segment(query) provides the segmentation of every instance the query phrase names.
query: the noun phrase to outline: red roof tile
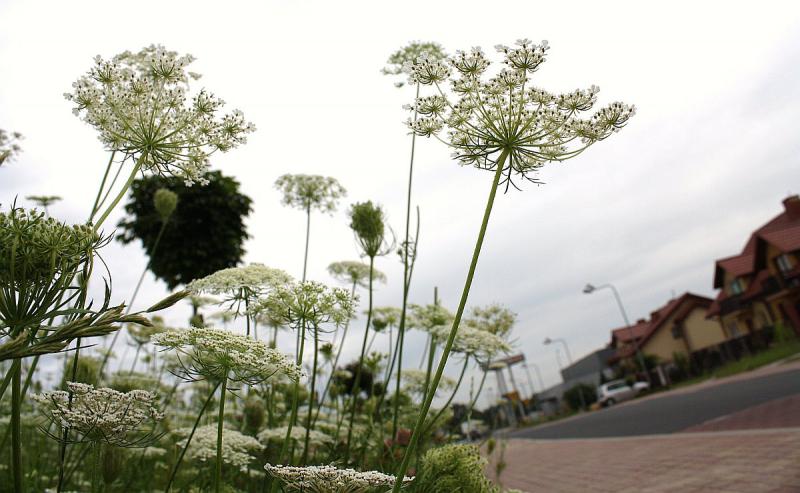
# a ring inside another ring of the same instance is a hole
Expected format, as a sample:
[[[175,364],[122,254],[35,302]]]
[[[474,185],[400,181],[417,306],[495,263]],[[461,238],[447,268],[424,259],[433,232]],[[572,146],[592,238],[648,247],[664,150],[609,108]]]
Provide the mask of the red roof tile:
[[[649,320],[640,321],[631,327],[633,330],[633,338],[628,327],[617,328],[612,331],[612,342],[617,341],[621,343],[628,343],[634,338],[637,340],[639,345],[647,341],[659,328],[662,324],[674,314],[677,316],[673,319],[679,321],[684,319],[696,306],[705,307],[709,306],[714,302],[709,298],[703,297],[686,291],[682,296],[672,299],[663,306],[652,312]],[[618,352],[617,357],[622,358],[633,353],[633,348],[621,348]]]
[[[800,224],[799,224],[792,227],[776,231],[764,232],[758,234],[758,236],[773,245],[784,253],[788,253],[796,250],[800,250]]]

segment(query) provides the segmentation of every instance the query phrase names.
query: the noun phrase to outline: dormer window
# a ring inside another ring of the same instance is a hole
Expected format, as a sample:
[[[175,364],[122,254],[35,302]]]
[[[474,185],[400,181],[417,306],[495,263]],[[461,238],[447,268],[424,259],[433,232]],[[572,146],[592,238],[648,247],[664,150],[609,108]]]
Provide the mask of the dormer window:
[[[730,284],[730,291],[731,295],[736,295],[740,294],[744,292],[744,285],[741,278],[735,278]]]
[[[793,267],[793,263],[790,257],[786,254],[782,254],[775,258],[775,261],[779,269],[783,273],[790,271]]]

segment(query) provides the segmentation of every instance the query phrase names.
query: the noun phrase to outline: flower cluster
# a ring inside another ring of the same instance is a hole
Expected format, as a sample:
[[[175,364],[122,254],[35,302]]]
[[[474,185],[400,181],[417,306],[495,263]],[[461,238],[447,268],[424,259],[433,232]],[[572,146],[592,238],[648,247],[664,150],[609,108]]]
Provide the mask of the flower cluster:
[[[338,200],[346,195],[346,191],[336,179],[317,175],[291,174],[286,174],[279,177],[275,183],[275,187],[283,193],[282,204],[309,211],[313,209],[328,213],[335,212]]]
[[[429,384],[427,372],[416,369],[404,369],[402,373],[402,378],[404,382],[404,390],[412,394],[425,395],[425,390],[428,384]],[[437,392],[449,390],[453,388],[456,382],[449,377],[443,376],[437,388]]]
[[[355,284],[362,287],[367,287],[370,273],[369,265],[359,261],[342,261],[331,263],[328,267],[328,271],[331,276],[342,283],[351,284]],[[373,268],[373,281],[385,282],[386,278],[385,274]]]
[[[203,89],[190,97],[187,92],[189,79],[198,77],[187,71],[187,66],[195,59],[190,55],[179,55],[160,46],[150,46],[137,53],[125,52],[107,60],[97,56],[93,67],[73,84],[72,92],[64,94],[66,98],[75,104],[73,112],[98,131],[100,140],[108,149],[136,159],[140,168],[162,175],[175,175],[184,178],[187,184],[207,182],[204,176],[209,167],[209,156],[216,151],[224,152],[246,142],[246,135],[254,130],[254,126],[246,120],[239,110],[223,115],[218,114],[225,102]]]
[[[261,294],[264,290],[277,287],[291,282],[292,277],[282,270],[268,267],[260,263],[252,263],[246,266],[230,268],[219,270],[208,276],[190,282],[187,286],[187,290],[195,294],[205,293],[217,295],[239,296],[242,291],[246,291]]]
[[[18,142],[23,138],[22,133],[14,132],[8,132],[0,128],[0,167],[6,162],[11,162],[20,153],[22,149]]]
[[[267,297],[257,302],[251,309],[256,315],[260,313],[269,313],[272,319],[281,323],[300,329],[317,328],[324,323],[333,323],[337,326],[343,325],[353,316],[357,300],[350,296],[348,292],[339,288],[330,288],[313,280],[297,283],[292,283],[275,288]]]
[[[286,438],[287,427],[276,427],[278,428],[266,429],[258,433],[257,437],[259,441],[266,445],[271,441],[282,441]],[[327,434],[316,430],[309,430],[309,443],[316,445],[323,445],[333,443],[333,438]],[[305,440],[307,429],[297,424],[292,427],[290,439],[300,443]]]
[[[510,345],[502,338],[495,334],[466,325],[461,325],[458,329],[453,345],[452,351],[474,356],[482,360],[490,360],[495,354],[509,352],[511,349]],[[441,326],[432,327],[428,331],[434,340],[440,343],[446,341],[449,336],[451,327]]]
[[[471,309],[469,315],[464,321],[465,325],[494,334],[500,337],[507,337],[515,324],[517,315],[505,306],[498,304],[491,304],[484,307],[475,307]]]
[[[310,493],[365,493],[378,488],[384,488],[392,486],[396,477],[375,471],[360,472],[352,469],[339,469],[332,465],[297,467],[266,464],[265,469],[269,474],[283,482],[288,489],[295,491],[304,491]],[[404,477],[402,482],[407,483],[411,482],[412,478]]]
[[[220,381],[226,378],[235,382],[241,382],[253,385],[264,381],[276,374],[282,374],[295,381],[301,377],[301,369],[288,358],[263,342],[218,329],[194,327],[186,330],[170,330],[154,335],[151,340],[156,345],[176,350],[180,363],[181,376],[188,379],[206,379]]]
[[[434,304],[424,305],[417,305],[411,304],[411,312],[408,318],[407,325],[410,328],[427,332],[436,327],[446,326],[448,330],[453,321],[454,316],[449,310],[439,305]]]
[[[234,430],[223,429],[221,456],[223,462],[244,472],[255,457],[254,453],[263,448],[258,440]],[[213,463],[217,455],[217,424],[197,428],[187,451],[187,458],[203,463]],[[187,444],[185,439],[178,444],[183,447]],[[188,436],[189,429],[179,431]]]
[[[385,75],[399,75],[404,73],[404,68],[409,63],[423,56],[432,59],[440,60],[445,58],[446,54],[442,46],[434,42],[411,42],[406,46],[398,50],[391,55],[387,61],[388,65],[380,71]],[[403,86],[405,82],[399,81],[394,84],[398,88]]]
[[[598,90],[595,86],[563,94],[551,94],[530,84],[530,77],[544,61],[548,48],[547,41],[537,45],[524,38],[511,47],[499,46],[495,47],[503,56],[503,67],[490,76],[486,74],[491,63],[480,48],[473,48],[468,52],[459,51],[453,56],[443,60],[423,55],[405,65],[411,82],[435,86],[436,94],[419,98],[407,108],[420,116],[407,122],[411,131],[420,136],[434,136],[447,129],[446,143],[454,150],[453,157],[462,164],[503,173],[505,183],[511,184],[513,174],[532,180],[531,174],[548,162],[561,161],[576,156],[593,143],[603,139],[625,126],[635,112],[634,107],[617,101],[598,111],[587,119],[579,118],[580,113],[589,110],[595,102]]]
[[[75,441],[88,442],[105,442],[113,445],[130,447],[145,446],[151,442],[153,430],[164,415],[153,406],[157,397],[155,393],[142,390],[133,390],[124,393],[108,388],[95,388],[91,385],[73,382],[67,382],[69,391],[52,391],[33,396],[34,400],[39,403],[40,409],[59,429],[69,429],[80,434]],[[51,435],[60,440],[61,436]],[[70,393],[74,394],[70,403]]]
[[[380,332],[384,330],[388,327],[394,327],[399,323],[401,316],[401,312],[400,308],[387,306],[385,307],[377,307],[372,310],[372,326],[373,330]]]

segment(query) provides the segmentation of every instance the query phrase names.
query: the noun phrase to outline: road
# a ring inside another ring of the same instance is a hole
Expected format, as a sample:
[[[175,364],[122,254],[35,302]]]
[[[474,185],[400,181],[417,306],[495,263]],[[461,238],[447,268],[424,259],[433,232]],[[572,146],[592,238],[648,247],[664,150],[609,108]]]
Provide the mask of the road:
[[[734,381],[690,391],[673,392],[624,404],[553,423],[509,433],[510,438],[551,439],[616,437],[674,433],[716,418],[740,411],[766,402],[800,393],[800,368],[750,379]]]

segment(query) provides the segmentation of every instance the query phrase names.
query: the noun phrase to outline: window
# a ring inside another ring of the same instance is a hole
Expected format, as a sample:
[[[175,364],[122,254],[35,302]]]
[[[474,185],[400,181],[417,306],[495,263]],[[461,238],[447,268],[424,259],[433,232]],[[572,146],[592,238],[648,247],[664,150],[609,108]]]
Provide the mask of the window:
[[[743,282],[742,282],[741,278],[735,278],[730,284],[730,292],[732,295],[736,295],[741,294],[744,290]]]
[[[680,324],[674,324],[671,330],[672,335],[673,339],[678,339],[682,338],[683,334],[683,332],[682,328]]]
[[[792,269],[793,265],[792,266],[792,261],[787,254],[782,254],[775,258],[775,261],[779,269],[783,273],[785,273]]]

